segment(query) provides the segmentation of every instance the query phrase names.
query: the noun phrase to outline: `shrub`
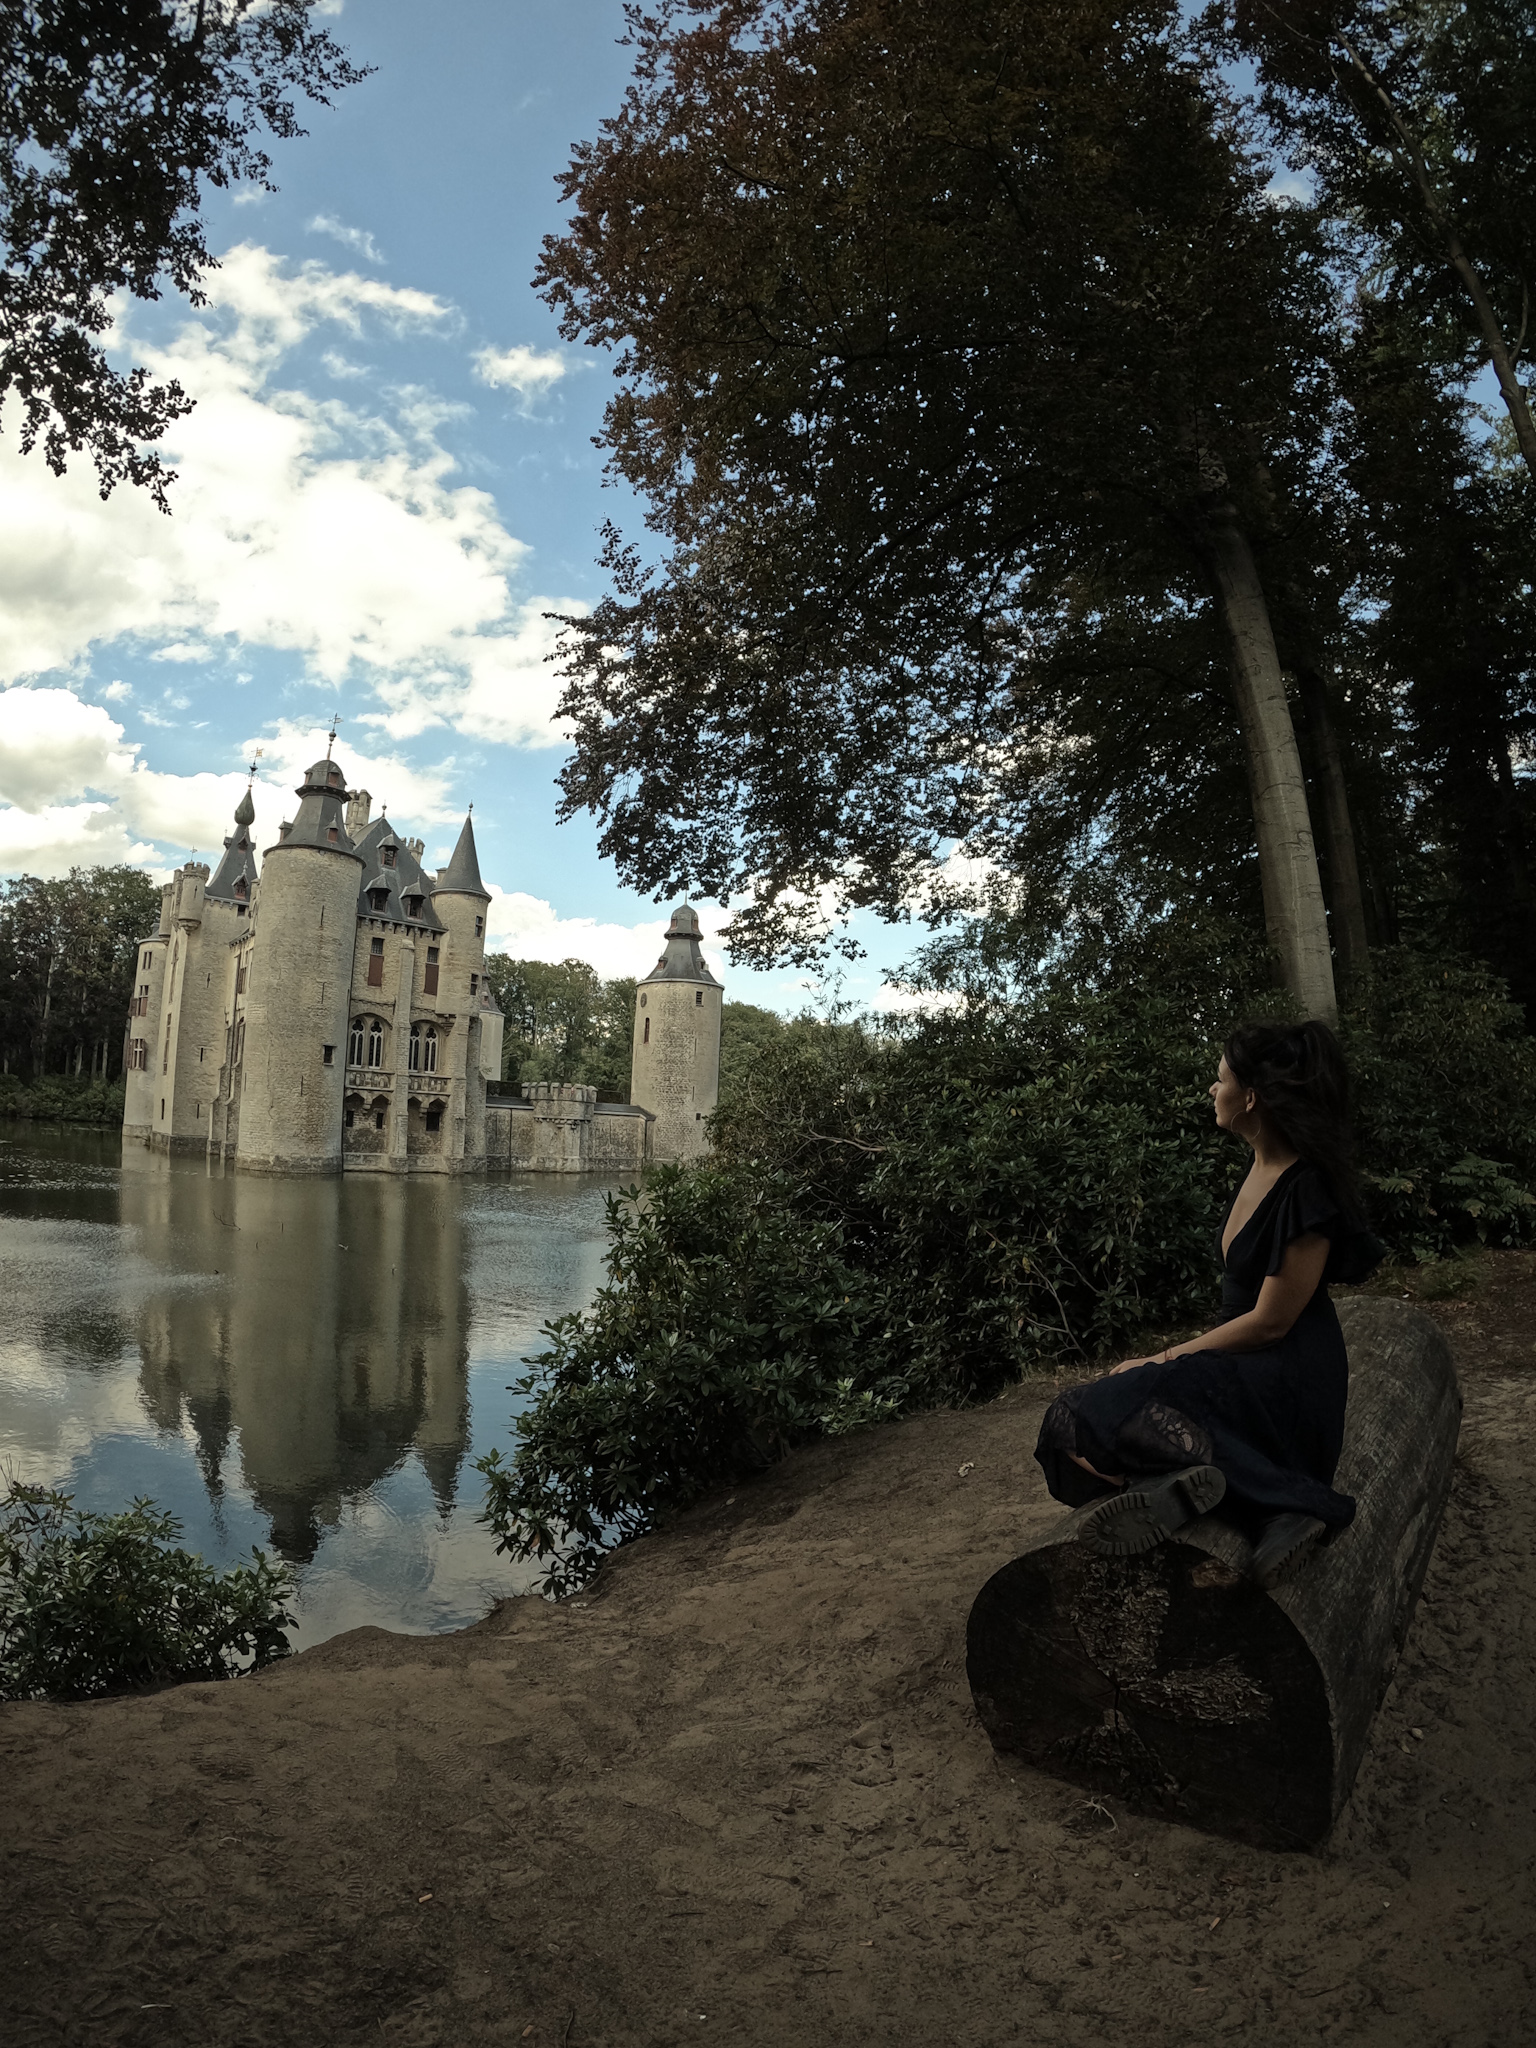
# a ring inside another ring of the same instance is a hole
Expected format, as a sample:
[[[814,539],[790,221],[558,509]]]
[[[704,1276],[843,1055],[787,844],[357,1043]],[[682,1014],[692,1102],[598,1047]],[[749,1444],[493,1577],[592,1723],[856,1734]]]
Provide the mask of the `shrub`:
[[[125,1512],[107,1517],[75,1508],[69,1495],[14,1483],[0,1501],[0,1699],[85,1698],[146,1685],[225,1678],[262,1667],[287,1653],[294,1582],[290,1569],[255,1550],[252,1563],[220,1572],[175,1544],[181,1532],[178,1520],[140,1498]]]
[[[1187,945],[1140,957],[1136,977],[1069,989],[1058,981],[1027,1001],[983,1002],[884,1036],[851,1024],[764,1037],[714,1121],[715,1158],[706,1168],[665,1170],[610,1208],[608,1280],[591,1310],[550,1326],[550,1348],[531,1364],[512,1462],[488,1459],[488,1519],[506,1552],[546,1562],[545,1587],[568,1592],[593,1570],[604,1549],[798,1443],[915,1407],[983,1398],[1029,1369],[1081,1369],[1213,1312],[1217,1220],[1246,1154],[1215,1128],[1207,1093],[1224,1031],[1241,1011],[1281,1008],[1283,1000],[1216,964],[1203,976]],[[1512,1244],[1536,1233],[1536,1050],[1496,982],[1477,969],[1384,955],[1369,1003],[1345,1026],[1357,1082],[1363,1179],[1373,1225],[1397,1257],[1426,1258],[1473,1239]]]
[[[27,1082],[15,1075],[0,1076],[0,1116],[117,1127],[122,1123],[125,1093],[123,1080],[108,1083],[63,1075],[42,1076]]]

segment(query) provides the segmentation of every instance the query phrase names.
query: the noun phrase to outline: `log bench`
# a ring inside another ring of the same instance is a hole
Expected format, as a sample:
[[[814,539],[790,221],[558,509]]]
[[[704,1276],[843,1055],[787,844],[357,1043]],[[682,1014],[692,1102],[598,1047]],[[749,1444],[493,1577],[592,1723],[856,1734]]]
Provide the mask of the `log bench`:
[[[993,1575],[977,1596],[968,1623],[968,1675],[978,1713],[997,1751],[1138,1808],[1265,1847],[1297,1849],[1322,1842],[1347,1799],[1414,1611],[1448,1492],[1461,1412],[1460,1394],[1446,1341],[1431,1320],[1398,1301],[1359,1297],[1338,1304],[1352,1371],[1345,1437],[1336,1485],[1357,1500],[1356,1520],[1280,1588],[1265,1594],[1244,1575],[1251,1547],[1236,1527],[1208,1515],[1147,1554],[1102,1559],[1075,1540],[1075,1516]]]

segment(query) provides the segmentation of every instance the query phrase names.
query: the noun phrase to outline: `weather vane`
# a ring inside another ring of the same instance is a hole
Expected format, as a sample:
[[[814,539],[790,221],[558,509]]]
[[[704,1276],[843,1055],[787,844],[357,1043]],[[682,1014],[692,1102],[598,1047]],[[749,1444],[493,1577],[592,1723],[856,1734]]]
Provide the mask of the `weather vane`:
[[[339,712],[333,712],[327,747],[327,760],[331,759],[331,750],[337,736],[339,725],[343,721]]]
[[[264,749],[257,746],[254,750],[252,759],[248,766],[248,777],[253,782],[257,763],[264,756]]]

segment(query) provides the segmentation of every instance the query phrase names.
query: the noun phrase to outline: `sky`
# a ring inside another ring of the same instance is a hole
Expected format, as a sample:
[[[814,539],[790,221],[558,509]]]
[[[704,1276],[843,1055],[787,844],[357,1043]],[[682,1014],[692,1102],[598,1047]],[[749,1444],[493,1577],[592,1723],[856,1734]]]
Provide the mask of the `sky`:
[[[495,947],[526,958],[583,957],[607,976],[649,971],[668,909],[626,890],[598,852],[595,821],[555,822],[562,758],[548,612],[584,610],[602,596],[598,530],[608,517],[643,541],[641,506],[605,477],[594,437],[613,378],[610,357],[566,342],[530,285],[542,237],[562,225],[555,177],[621,98],[629,68],[617,0],[331,0],[332,31],[374,75],[304,118],[308,136],[270,145],[278,191],[206,195],[210,246],[221,259],[199,312],[175,297],[123,309],[119,358],[180,379],[197,406],[160,444],[179,472],[169,519],[128,485],[101,502],[88,460],[60,479],[17,450],[14,412],[0,428],[0,875],[63,873],[73,866],[129,860],[162,878],[183,859],[215,860],[254,759],[259,845],[270,844],[335,716],[344,771],[442,864],[472,803]],[[911,949],[912,932],[858,920],[867,958],[844,970],[842,996],[864,1006],[901,1006],[883,975]],[[792,1012],[825,997],[797,969],[754,974],[712,947],[728,995]],[[706,933],[724,921],[701,904]]]

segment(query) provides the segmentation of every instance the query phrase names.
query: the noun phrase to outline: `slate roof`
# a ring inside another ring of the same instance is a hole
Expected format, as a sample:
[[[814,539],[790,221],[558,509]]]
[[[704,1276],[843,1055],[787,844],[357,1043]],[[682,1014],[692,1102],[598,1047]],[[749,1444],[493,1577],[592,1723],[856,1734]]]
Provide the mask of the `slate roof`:
[[[697,915],[690,905],[684,904],[674,909],[667,930],[665,948],[652,972],[643,979],[647,982],[670,980],[703,983],[712,986],[721,986],[705,964],[702,952],[702,935]]]
[[[234,814],[235,833],[223,840],[224,854],[205,888],[205,897],[230,903],[249,902],[258,878],[258,869],[249,829],[254,822],[255,812],[251,791],[248,787]],[[235,885],[244,881],[243,894]]]
[[[481,879],[471,817],[467,816],[452,857],[447,867],[437,871],[435,887],[437,892],[474,896],[490,902],[490,893],[484,886]]]
[[[432,904],[433,884],[408,844],[394,830],[386,816],[379,817],[362,836],[355,847],[365,862],[358,897],[358,917],[379,918],[414,929],[441,932],[445,929]],[[418,915],[408,916],[405,899],[421,898]],[[375,899],[380,892],[385,892],[383,904],[376,908]],[[392,850],[392,865],[384,856]]]

